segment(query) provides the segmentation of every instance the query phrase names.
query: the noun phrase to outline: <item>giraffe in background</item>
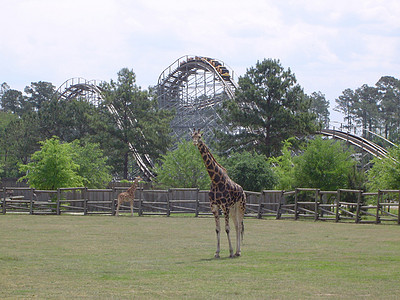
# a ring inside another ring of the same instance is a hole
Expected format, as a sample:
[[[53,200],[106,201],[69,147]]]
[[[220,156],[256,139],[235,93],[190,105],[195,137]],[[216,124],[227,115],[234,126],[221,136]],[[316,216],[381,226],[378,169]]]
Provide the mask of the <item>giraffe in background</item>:
[[[125,202],[130,202],[131,215],[133,218],[133,207],[135,194],[136,188],[137,190],[138,182],[143,179],[139,176],[135,178],[133,183],[131,187],[130,186],[126,192],[123,192],[118,195],[117,209],[116,212],[116,216],[120,215],[119,214],[119,209],[121,204]]]
[[[225,218],[225,232],[226,230],[229,245],[230,257],[237,257],[241,255],[241,251],[240,247],[243,236],[244,230],[243,220],[245,211],[246,197],[242,187],[229,178],[226,169],[219,164],[215,159],[209,149],[201,139],[202,135],[199,129],[198,131],[194,130],[192,136],[193,144],[198,147],[206,168],[211,179],[211,188],[209,194],[210,206],[216,222],[217,245],[217,249],[215,254],[215,258],[219,258],[220,248],[220,230],[219,209],[223,210]],[[229,218],[232,218],[235,226],[236,234],[236,252],[234,255],[229,232],[230,234]]]

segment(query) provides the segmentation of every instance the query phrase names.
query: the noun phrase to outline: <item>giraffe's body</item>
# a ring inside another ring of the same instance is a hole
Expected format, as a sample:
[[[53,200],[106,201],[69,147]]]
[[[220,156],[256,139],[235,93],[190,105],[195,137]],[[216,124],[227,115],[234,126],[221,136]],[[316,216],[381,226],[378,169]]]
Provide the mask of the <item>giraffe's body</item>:
[[[225,228],[229,243],[230,257],[239,256],[241,255],[240,245],[244,230],[243,223],[243,219],[245,210],[246,196],[242,187],[230,179],[226,171],[215,159],[205,144],[201,139],[201,133],[198,131],[194,131],[192,135],[193,143],[198,147],[211,180],[211,188],[209,193],[209,197],[211,210],[215,218],[217,238],[217,249],[215,255],[216,259],[219,257],[220,249],[220,230],[219,209],[223,211],[225,218]],[[229,233],[230,234],[229,217],[232,217],[235,226],[236,234],[236,252],[234,255]]]
[[[119,211],[120,205],[126,202],[130,202],[131,216],[133,216],[133,206],[134,202],[135,192],[137,188],[139,180],[141,180],[141,178],[140,177],[136,177],[131,187],[130,186],[126,192],[123,192],[118,195],[117,204],[116,216],[120,215],[119,214]]]

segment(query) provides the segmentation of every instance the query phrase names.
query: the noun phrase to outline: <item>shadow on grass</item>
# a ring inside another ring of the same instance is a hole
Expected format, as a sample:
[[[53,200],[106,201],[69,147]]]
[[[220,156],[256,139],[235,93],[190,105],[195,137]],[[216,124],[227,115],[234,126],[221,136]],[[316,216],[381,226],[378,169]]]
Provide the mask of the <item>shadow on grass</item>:
[[[232,260],[240,258],[240,256],[238,257],[233,257],[225,256],[227,257],[214,258],[216,257],[206,258],[200,259],[195,262],[204,262],[215,261],[228,260]]]

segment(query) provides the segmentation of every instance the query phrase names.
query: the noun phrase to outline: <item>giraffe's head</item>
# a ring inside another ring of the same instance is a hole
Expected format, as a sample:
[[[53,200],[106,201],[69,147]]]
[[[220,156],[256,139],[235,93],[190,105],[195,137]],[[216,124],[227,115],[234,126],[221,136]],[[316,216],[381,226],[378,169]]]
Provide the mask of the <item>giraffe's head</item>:
[[[202,136],[202,134],[198,128],[197,132],[194,128],[193,131],[191,135],[192,136],[192,140],[194,145],[197,146]]]
[[[135,178],[133,184],[132,183],[131,187],[128,188],[127,192],[129,193],[135,190],[136,190],[139,181],[143,179],[139,176],[138,176],[136,177]]]

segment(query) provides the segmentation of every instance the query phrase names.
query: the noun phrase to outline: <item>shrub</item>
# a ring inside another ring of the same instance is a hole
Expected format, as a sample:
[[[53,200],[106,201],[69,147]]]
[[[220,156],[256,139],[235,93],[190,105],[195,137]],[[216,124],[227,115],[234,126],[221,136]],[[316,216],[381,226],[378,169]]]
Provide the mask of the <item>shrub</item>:
[[[258,154],[255,151],[251,152],[245,151],[240,153],[236,152],[231,155],[223,161],[224,166],[227,170],[230,178],[242,186],[246,190],[259,192],[265,189],[272,189],[277,182],[277,178],[272,169],[270,164],[264,155]]]

